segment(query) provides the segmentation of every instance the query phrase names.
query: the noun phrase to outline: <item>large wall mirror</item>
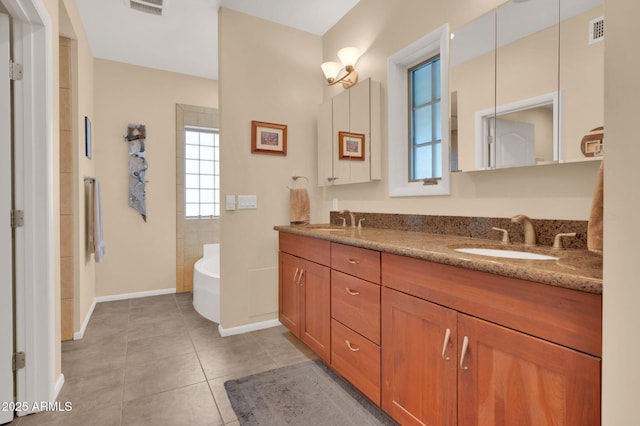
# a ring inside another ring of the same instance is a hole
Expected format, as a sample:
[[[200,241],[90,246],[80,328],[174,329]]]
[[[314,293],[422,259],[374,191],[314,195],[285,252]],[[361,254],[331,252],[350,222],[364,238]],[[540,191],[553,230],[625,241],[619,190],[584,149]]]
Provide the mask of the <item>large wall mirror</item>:
[[[512,0],[452,33],[450,62],[452,170],[484,170],[579,161],[602,157],[604,107],[604,45],[600,31],[603,27],[603,0]]]

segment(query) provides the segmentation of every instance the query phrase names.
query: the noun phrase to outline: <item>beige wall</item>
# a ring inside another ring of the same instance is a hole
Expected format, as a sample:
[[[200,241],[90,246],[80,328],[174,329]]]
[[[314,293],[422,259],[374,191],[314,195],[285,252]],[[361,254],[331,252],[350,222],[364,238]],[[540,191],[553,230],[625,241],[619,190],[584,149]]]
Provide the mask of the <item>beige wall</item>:
[[[606,27],[605,70],[605,125],[606,133],[605,188],[604,282],[603,367],[603,426],[638,425],[638,396],[640,392],[640,365],[637,360],[640,349],[640,333],[636,330],[640,320],[638,305],[640,297],[638,250],[637,245],[640,240],[640,229],[637,224],[640,207],[640,192],[637,188],[640,181],[640,169],[636,166],[640,155],[640,143],[637,130],[638,113],[640,109],[640,79],[637,71],[640,67],[640,55],[636,44],[631,40],[640,40],[640,28],[637,24],[637,19],[640,14],[640,3],[635,0],[605,0]]]
[[[221,9],[219,15],[219,35],[221,146],[221,172],[222,200],[226,194],[257,194],[258,209],[229,211],[222,209],[221,224],[221,325],[226,328],[277,318],[277,234],[273,229],[273,225],[289,223],[289,194],[286,187],[292,184],[291,175],[306,175],[312,183],[316,181],[315,142],[317,106],[322,102],[322,75],[319,68],[321,57],[321,42],[320,37],[268,22],[226,9]],[[288,125],[288,143],[287,156],[251,154],[251,120]],[[313,195],[317,192],[314,183],[311,188],[312,204],[316,204]],[[312,214],[312,222],[320,218]]]
[[[103,225],[106,253],[104,260],[96,266],[96,296],[104,296],[176,288],[176,104],[181,103],[216,108],[218,104],[218,89],[216,81],[119,63],[96,58],[94,66],[95,119],[93,123],[94,137],[95,175],[101,182],[103,214]],[[146,125],[147,158],[148,162],[146,194],[147,222],[145,223],[139,213],[128,206],[128,152],[124,137],[129,123]]]

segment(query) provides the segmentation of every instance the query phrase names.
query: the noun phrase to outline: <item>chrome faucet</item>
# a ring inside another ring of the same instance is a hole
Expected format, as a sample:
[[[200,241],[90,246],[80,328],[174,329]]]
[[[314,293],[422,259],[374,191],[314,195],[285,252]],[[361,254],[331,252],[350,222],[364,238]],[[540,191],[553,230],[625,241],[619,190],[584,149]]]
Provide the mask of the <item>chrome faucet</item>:
[[[340,209],[339,214],[343,214],[348,213],[350,217],[350,227],[356,227],[355,217],[354,213],[347,209],[343,210],[341,210]],[[344,227],[344,222],[343,225]]]
[[[519,214],[511,218],[511,223],[522,223],[524,231],[524,244],[527,246],[532,246],[536,245],[536,232],[533,223],[530,218],[523,214]]]

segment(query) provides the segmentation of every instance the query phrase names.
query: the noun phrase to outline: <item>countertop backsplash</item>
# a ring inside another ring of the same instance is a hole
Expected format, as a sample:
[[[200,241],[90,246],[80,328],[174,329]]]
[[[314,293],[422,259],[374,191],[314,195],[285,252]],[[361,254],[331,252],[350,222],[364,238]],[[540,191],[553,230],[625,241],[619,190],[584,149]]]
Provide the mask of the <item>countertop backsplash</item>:
[[[361,218],[365,218],[361,226],[398,230],[487,239],[501,241],[502,233],[491,229],[494,227],[507,229],[510,243],[524,243],[524,233],[522,224],[512,223],[510,218],[469,217],[465,216],[444,216],[374,213],[354,212],[356,222]],[[587,249],[587,235],[588,221],[535,219],[531,218],[535,228],[538,245],[552,246],[556,235],[560,233],[576,232],[576,237],[563,237],[564,248]],[[338,211],[330,211],[330,223],[339,226],[342,222]],[[346,214],[348,224],[349,218]]]

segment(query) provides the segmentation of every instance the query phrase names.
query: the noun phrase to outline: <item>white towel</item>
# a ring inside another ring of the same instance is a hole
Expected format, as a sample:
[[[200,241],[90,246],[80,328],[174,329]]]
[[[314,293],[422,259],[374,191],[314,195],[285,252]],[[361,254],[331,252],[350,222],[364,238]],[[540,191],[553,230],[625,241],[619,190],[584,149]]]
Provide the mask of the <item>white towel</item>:
[[[93,246],[92,248],[94,253],[96,262],[100,262],[105,255],[105,246],[103,236],[101,202],[100,185],[99,181],[96,178],[92,186],[92,210],[91,208],[92,220],[91,233]]]

